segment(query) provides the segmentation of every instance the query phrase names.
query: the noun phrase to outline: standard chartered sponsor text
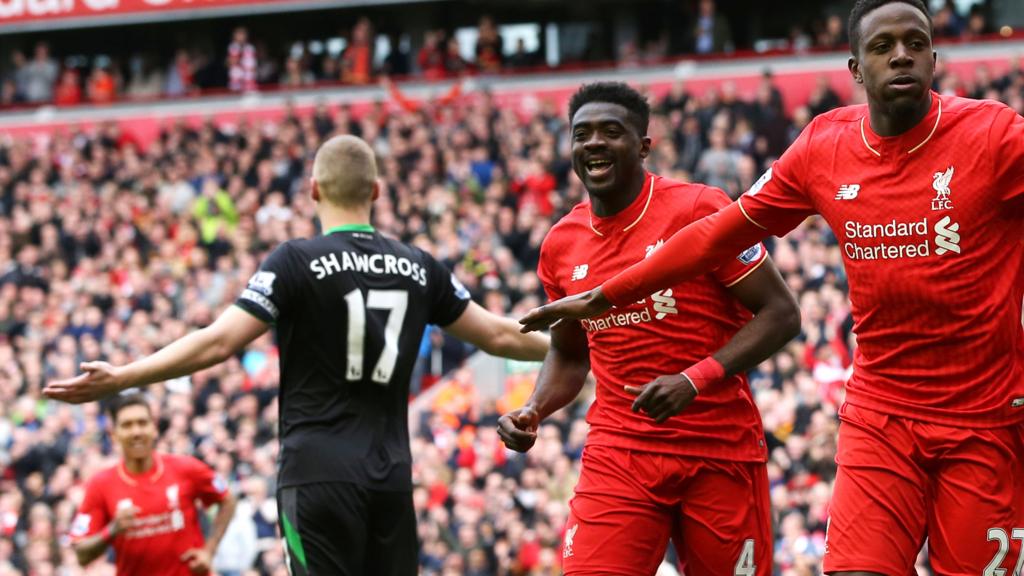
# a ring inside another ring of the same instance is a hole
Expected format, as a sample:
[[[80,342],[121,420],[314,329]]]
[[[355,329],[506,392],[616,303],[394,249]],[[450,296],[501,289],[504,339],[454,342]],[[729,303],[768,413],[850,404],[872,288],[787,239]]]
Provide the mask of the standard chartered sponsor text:
[[[920,220],[905,222],[894,219],[884,224],[865,224],[855,221],[848,221],[843,225],[847,240],[843,243],[843,250],[846,257],[852,260],[883,260],[925,257],[932,255],[928,219],[924,218]],[[870,240],[880,239],[887,240],[877,244]]]

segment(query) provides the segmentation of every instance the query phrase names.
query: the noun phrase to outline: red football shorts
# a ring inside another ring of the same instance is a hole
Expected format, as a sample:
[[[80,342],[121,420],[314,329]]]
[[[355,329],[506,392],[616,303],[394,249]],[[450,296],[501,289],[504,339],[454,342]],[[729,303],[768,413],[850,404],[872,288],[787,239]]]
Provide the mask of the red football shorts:
[[[581,475],[570,508],[563,549],[563,570],[566,575],[613,575],[632,576],[653,575],[664,558],[670,537],[686,568],[686,576],[769,576],[772,572],[771,514],[766,469],[763,463],[736,463],[644,452],[601,446],[587,446],[583,454]]]
[[[1024,425],[989,429],[958,428],[892,416],[848,404],[842,406],[837,460],[839,467],[831,505],[824,560],[824,572],[864,571],[893,576],[915,575],[914,562],[927,536],[931,567],[937,576],[1009,576],[1023,573],[1024,553]]]

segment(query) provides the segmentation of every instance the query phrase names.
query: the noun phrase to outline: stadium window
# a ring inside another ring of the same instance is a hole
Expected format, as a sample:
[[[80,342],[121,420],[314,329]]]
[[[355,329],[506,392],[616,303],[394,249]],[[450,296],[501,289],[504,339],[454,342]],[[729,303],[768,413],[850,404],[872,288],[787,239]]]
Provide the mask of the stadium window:
[[[954,0],[958,14],[961,16],[967,15],[972,7],[977,4],[982,4],[984,0]],[[933,12],[937,11],[943,7],[946,3],[946,0],[930,0],[930,7]]]
[[[390,38],[386,35],[380,34],[375,37],[374,60],[373,66],[378,69],[390,53],[392,49]]]
[[[327,52],[332,58],[336,58],[343,52],[346,45],[345,39],[340,37],[334,37],[327,40],[326,44]]]
[[[547,64],[552,67],[556,67],[560,64],[559,31],[558,25],[554,23],[549,23],[545,28],[546,50],[545,58]]]
[[[500,24],[497,28],[502,40],[502,51],[505,56],[509,56],[515,53],[517,41],[523,38],[525,50],[531,53],[536,52],[540,46],[541,25],[537,23]],[[460,54],[463,59],[472,62],[476,60],[476,46],[479,34],[477,26],[456,29],[455,38],[458,44]]]

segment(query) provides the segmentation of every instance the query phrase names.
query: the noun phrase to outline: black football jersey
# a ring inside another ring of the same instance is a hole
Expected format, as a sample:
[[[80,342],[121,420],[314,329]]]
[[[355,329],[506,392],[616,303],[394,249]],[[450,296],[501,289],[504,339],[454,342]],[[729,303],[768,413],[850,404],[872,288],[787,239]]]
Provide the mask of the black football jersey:
[[[236,301],[238,306],[275,327],[280,351],[279,432],[281,445],[279,483],[281,487],[320,482],[351,482],[380,489],[411,490],[411,460],[407,417],[410,380],[426,324],[445,326],[457,320],[469,304],[469,293],[446,268],[427,253],[376,233],[371,226],[342,226],[318,238],[286,241],[269,255]]]

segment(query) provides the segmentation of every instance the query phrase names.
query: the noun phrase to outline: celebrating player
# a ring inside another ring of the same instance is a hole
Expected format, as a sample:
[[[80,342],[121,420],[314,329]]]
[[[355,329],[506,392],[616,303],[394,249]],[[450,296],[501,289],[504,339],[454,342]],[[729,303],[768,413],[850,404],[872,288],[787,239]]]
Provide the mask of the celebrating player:
[[[83,501],[73,522],[71,533],[74,550],[81,565],[89,564],[113,546],[118,574],[144,574],[156,576],[176,576],[209,573],[212,558],[234,512],[235,500],[222,480],[205,464],[191,457],[157,453],[153,448],[158,434],[148,402],[141,394],[131,393],[115,398],[110,408],[111,434],[121,449],[122,462],[98,473],[88,483]],[[204,544],[196,506],[197,499],[205,506],[219,505],[210,536]]]
[[[584,450],[582,471],[567,524],[563,566],[566,574],[654,575],[671,537],[691,576],[772,574],[771,514],[765,465],[766,452],[760,418],[743,372],[781,347],[799,331],[799,310],[762,245],[756,243],[709,274],[638,297],[623,307],[581,322],[563,322],[552,328],[552,344],[533,394],[525,406],[501,417],[498,432],[508,447],[524,452],[532,447],[540,421],[576,398],[591,367],[597,379],[597,398],[586,419],[591,427]],[[538,273],[551,300],[591,289],[632,264],[656,253],[673,231],[730,203],[719,189],[669,180],[643,170],[652,143],[647,134],[649,107],[644,97],[621,82],[584,85],[570,102],[573,168],[589,192],[590,202],[578,205],[549,232],[542,247]]]
[[[322,145],[314,161],[311,190],[325,234],[319,238],[287,241],[269,255],[235,303],[210,326],[186,336],[147,358],[119,368],[100,361],[82,364],[85,375],[48,385],[43,393],[52,398],[74,402],[88,401],[127,388],[175,378],[221,362],[275,325],[281,348],[279,514],[292,574],[403,575],[416,573],[417,549],[407,415],[410,378],[425,325],[434,324],[492,354],[527,360],[542,360],[548,348],[548,337],[520,334],[514,320],[498,317],[469,300],[469,294],[448,270],[423,251],[381,236],[369,225],[371,206],[380,193],[374,153],[364,141],[352,136],[339,136]]]
[[[851,74],[866,89],[868,105],[846,107],[818,117],[762,178],[736,203],[680,231],[650,258],[587,293],[539,308],[523,318],[528,331],[562,318],[591,318],[719,266],[743,247],[770,234],[784,235],[811,214],[819,213],[829,222],[840,244],[849,281],[858,348],[841,420],[838,467],[824,559],[826,573],[845,575],[907,575],[926,536],[933,570],[951,576],[1019,572],[1024,562],[1024,346],[1021,305],[1024,298],[1024,120],[1003,104],[941,95],[931,91],[936,57],[932,47],[932,23],[921,0],[858,0],[850,16]]]

